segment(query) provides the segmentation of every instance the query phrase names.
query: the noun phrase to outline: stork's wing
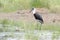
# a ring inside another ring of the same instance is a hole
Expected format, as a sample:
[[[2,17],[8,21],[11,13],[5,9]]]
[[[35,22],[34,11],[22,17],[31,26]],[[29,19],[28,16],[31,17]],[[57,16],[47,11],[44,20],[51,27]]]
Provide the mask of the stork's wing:
[[[35,19],[39,20],[43,22],[43,20],[42,16],[37,13],[34,14]]]

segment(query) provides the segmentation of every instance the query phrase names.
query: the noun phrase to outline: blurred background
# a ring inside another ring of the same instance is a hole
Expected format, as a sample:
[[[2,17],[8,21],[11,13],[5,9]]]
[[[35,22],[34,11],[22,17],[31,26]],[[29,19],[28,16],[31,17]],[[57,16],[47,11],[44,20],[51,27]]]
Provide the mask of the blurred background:
[[[40,8],[46,8],[53,12],[59,12],[60,8],[60,0],[0,0],[0,12],[10,12],[23,9],[29,9],[33,7]]]
[[[60,0],[0,0],[0,39],[3,40],[60,40]],[[42,17],[44,21],[44,24],[42,24],[42,27],[40,23],[36,21],[32,13],[29,13],[29,12],[33,7],[37,9],[37,13],[38,11],[39,13]]]

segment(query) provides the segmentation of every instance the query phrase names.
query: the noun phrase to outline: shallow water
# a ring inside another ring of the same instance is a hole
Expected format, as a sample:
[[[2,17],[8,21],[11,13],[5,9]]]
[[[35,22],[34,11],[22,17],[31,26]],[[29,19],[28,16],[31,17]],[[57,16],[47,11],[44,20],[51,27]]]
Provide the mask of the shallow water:
[[[51,31],[38,31],[37,30],[33,31],[23,32],[0,32],[0,40],[27,40],[26,35],[30,34],[28,35],[32,34],[34,35],[39,38],[37,39],[39,40],[52,40],[53,34],[53,32]],[[56,40],[60,40],[60,36],[58,34],[58,39],[57,37],[53,38]],[[32,33],[32,32],[33,32],[34,33]],[[30,38],[29,37],[29,39],[30,39]],[[33,40],[33,39],[32,38],[32,40]]]

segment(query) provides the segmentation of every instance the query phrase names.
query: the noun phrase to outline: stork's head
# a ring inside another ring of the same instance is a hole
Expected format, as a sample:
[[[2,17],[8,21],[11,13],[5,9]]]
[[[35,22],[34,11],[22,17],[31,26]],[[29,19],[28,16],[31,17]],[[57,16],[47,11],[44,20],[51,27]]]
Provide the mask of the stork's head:
[[[36,8],[32,8],[30,12],[31,14],[31,11],[34,15],[36,12]]]

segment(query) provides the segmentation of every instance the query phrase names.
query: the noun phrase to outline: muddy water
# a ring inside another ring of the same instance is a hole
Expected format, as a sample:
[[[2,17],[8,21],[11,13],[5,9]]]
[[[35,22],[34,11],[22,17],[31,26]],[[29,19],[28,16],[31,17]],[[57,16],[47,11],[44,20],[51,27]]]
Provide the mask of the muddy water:
[[[24,32],[1,32],[0,35],[0,39],[3,40],[14,40],[23,39],[23,38],[25,34]]]
[[[37,38],[38,36],[38,40],[52,40],[53,39],[53,32],[51,31],[39,31],[35,30],[34,32],[32,31],[26,32],[0,32],[0,40],[27,40],[26,35],[27,34],[31,34],[31,32],[33,32],[33,36],[34,34]],[[54,38],[56,40],[60,40],[60,36],[57,37],[59,38]],[[33,39],[32,38],[32,40],[33,40]]]

